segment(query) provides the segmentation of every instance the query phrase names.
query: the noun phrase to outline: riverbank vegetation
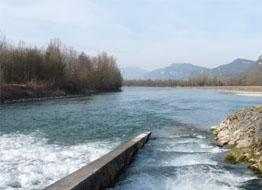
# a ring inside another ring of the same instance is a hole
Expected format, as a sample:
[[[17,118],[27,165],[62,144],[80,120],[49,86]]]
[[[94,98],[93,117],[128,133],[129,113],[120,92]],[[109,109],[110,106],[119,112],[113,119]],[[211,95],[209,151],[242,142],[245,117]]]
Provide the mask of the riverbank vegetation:
[[[0,39],[0,66],[1,88],[1,100],[22,98],[47,96],[71,94],[79,94],[94,91],[112,91],[119,90],[122,84],[122,77],[116,63],[116,59],[104,52],[95,56],[88,55],[84,52],[79,53],[75,49],[64,46],[59,39],[52,39],[46,48],[42,48],[27,46],[22,42],[17,45],[13,45],[3,37]]]
[[[160,87],[203,87],[216,86],[220,87],[227,86],[262,86],[262,67],[261,70],[257,69],[258,70],[251,70],[250,72],[242,74],[238,76],[230,77],[216,77],[205,75],[198,76],[194,77],[191,77],[187,80],[125,80],[122,85],[129,86],[139,86]]]
[[[189,87],[200,86],[222,86],[223,84],[221,80],[220,80],[216,77],[210,77],[207,75],[200,75],[202,76],[195,77],[191,77],[187,80],[126,80],[122,83],[126,86],[140,86],[159,87],[178,87],[176,86],[184,87],[191,86]]]

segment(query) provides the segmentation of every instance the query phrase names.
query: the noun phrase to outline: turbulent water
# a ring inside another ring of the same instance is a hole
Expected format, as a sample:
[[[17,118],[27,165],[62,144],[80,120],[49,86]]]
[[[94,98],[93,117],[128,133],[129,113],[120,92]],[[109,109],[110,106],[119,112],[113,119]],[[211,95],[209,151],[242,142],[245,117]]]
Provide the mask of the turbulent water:
[[[262,103],[262,97],[247,97],[209,90],[169,88],[131,88],[123,88],[123,92],[108,93],[87,97],[5,105],[1,105],[0,152],[0,189],[41,189],[111,150],[121,143],[126,141],[141,132],[151,130],[153,133],[151,139],[139,153],[130,167],[121,177],[119,181],[113,189],[161,189],[171,190],[175,189],[184,190],[197,189],[201,190],[234,189],[262,189],[262,179],[249,170],[243,165],[232,165],[224,161],[224,154],[226,150],[216,147],[210,132],[210,127],[220,122],[225,116],[242,108]]]

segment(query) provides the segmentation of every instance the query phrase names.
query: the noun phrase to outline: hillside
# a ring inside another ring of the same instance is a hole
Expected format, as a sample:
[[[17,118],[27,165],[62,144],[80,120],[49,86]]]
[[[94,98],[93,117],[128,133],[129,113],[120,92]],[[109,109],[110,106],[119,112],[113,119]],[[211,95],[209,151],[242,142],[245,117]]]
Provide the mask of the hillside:
[[[213,76],[230,76],[234,75],[239,74],[247,70],[251,67],[255,65],[257,63],[254,61],[249,60],[245,59],[241,59],[240,58],[233,60],[231,63],[219,66],[213,69],[211,69],[209,74]]]
[[[262,85],[262,56],[260,56],[255,64],[250,67],[249,68],[238,75],[236,75],[230,78],[229,80],[231,84],[236,85],[240,84],[245,85]]]
[[[138,67],[131,67],[121,68],[121,72],[125,80],[142,80],[140,79],[147,80],[186,80],[191,77],[195,77],[203,75],[208,75],[212,77],[229,77],[241,74],[247,72],[251,72],[251,70],[256,70],[257,65],[255,61],[245,59],[237,58],[228,64],[224,64],[214,68],[208,68],[195,65],[188,63],[175,63],[163,68],[156,69],[148,72]]]
[[[195,76],[203,74],[208,73],[209,69],[208,69],[204,67],[197,66],[189,63],[176,63],[178,64],[173,64],[167,67],[161,69],[157,69],[147,73],[144,75],[144,79],[161,80],[167,80],[171,79],[176,80],[185,80],[189,77],[191,76]]]

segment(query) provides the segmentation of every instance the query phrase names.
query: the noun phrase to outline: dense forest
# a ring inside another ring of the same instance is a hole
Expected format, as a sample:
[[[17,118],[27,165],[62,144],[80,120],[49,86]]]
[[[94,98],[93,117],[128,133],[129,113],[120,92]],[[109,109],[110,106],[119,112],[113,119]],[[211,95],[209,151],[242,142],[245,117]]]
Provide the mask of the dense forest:
[[[83,52],[79,53],[75,49],[64,46],[59,39],[52,39],[46,48],[42,48],[26,46],[22,41],[17,45],[13,45],[3,37],[0,39],[0,66],[1,88],[1,97],[6,94],[9,89],[10,92],[10,86],[17,86],[21,85],[28,86],[28,88],[47,90],[59,90],[64,92],[67,94],[77,94],[86,92],[87,90],[98,91],[106,91],[119,90],[122,84],[122,76],[117,66],[115,58],[104,53],[102,53],[96,56],[90,56]]]

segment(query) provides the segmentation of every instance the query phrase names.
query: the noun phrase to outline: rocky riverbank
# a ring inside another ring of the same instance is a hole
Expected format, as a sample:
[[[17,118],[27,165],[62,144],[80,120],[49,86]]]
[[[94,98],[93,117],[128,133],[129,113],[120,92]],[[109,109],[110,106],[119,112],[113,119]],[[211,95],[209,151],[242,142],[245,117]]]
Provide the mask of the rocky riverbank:
[[[233,163],[244,163],[249,165],[249,167],[257,171],[262,174],[262,106],[254,106],[256,107],[247,108],[233,114],[224,119],[217,127],[212,130],[218,145],[221,146],[226,146],[230,149],[226,156],[227,160]]]

